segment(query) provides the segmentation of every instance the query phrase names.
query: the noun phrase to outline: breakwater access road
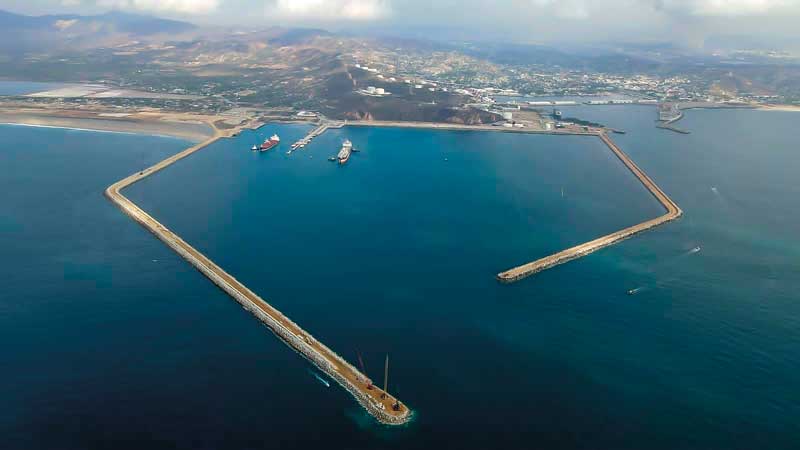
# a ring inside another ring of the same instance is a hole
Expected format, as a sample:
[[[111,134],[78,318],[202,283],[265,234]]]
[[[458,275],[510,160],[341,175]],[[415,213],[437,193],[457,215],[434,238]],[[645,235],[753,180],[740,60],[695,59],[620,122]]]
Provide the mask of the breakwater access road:
[[[665,208],[666,213],[661,216],[615,232],[517,267],[498,274],[497,279],[502,282],[509,283],[517,281],[547,269],[587,255],[596,251],[614,244],[642,232],[674,220],[680,217],[683,213],[676,203],[662,191],[654,181],[627,156],[608,136],[604,131],[596,134],[657,200]]]
[[[238,134],[241,127],[221,131],[213,123],[209,123],[214,129],[214,136],[204,142],[189,148],[166,159],[151,167],[131,175],[111,185],[105,192],[106,196],[128,215],[150,231],[261,321],[278,337],[352,394],[361,405],[380,422],[393,425],[406,423],[411,418],[411,411],[396,399],[376,386],[362,373],[248,288],[131,201],[120,192],[125,188],[136,183],[221,139]]]

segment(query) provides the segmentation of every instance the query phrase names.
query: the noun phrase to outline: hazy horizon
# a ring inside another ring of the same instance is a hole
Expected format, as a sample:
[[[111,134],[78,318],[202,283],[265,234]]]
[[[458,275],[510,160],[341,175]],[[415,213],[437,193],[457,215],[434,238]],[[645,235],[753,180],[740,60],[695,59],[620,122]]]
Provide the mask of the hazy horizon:
[[[597,2],[582,0],[505,0],[494,2],[471,0],[462,1],[334,0],[33,0],[21,6],[17,1],[0,0],[0,9],[23,14],[96,14],[114,10],[149,14],[188,21],[202,25],[247,26],[271,26],[275,25],[316,27],[337,31],[402,31],[412,34],[415,29],[426,30],[423,35],[434,38],[477,39],[526,43],[555,43],[666,42],[682,46],[700,47],[709,36],[743,36],[764,46],[800,49],[800,30],[796,26],[800,13],[800,1],[792,0],[608,0]]]

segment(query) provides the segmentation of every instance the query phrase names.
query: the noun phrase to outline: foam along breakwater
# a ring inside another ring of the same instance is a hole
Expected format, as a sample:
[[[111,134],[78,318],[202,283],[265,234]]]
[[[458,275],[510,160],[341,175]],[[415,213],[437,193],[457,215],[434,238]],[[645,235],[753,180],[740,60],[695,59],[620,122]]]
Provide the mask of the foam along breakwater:
[[[506,283],[514,282],[550,268],[587,255],[601,249],[619,242],[637,234],[679,218],[683,213],[676,203],[665,194],[648,175],[633,162],[604,132],[596,134],[657,200],[667,210],[664,215],[615,232],[520,266],[511,269],[498,274],[496,278],[500,281]]]
[[[406,423],[411,418],[411,411],[390,394],[372,384],[371,380],[342,358],[308,333],[201,253],[132,202],[122,194],[121,190],[204,148],[220,139],[235,134],[239,129],[228,130],[224,133],[215,127],[215,134],[209,140],[189,148],[166,159],[149,168],[129,176],[111,185],[105,192],[106,196],[132,218],[150,231],[261,321],[278,337],[353,395],[366,410],[381,423],[394,425]]]

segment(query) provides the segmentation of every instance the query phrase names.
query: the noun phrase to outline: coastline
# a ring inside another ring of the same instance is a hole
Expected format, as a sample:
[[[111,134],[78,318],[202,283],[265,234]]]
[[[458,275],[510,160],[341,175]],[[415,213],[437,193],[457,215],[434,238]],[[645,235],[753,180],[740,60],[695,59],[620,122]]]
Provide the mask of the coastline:
[[[793,112],[800,112],[800,105],[762,105],[755,109],[762,111],[772,111]]]
[[[168,116],[154,117],[143,117],[134,114],[121,116],[90,116],[67,114],[31,112],[26,111],[14,112],[5,110],[0,112],[0,124],[50,128],[61,128],[86,131],[140,134],[179,138],[195,143],[205,141],[214,135],[214,130],[204,121],[198,117],[196,121],[172,119]]]
[[[596,135],[598,129],[594,127],[589,127],[585,129],[581,126],[576,126],[549,130],[537,128],[509,128],[483,124],[479,125],[472,125],[432,122],[402,121],[351,121],[349,120],[344,122],[343,126],[378,127],[412,128],[457,131],[484,131],[525,134],[573,135]]]

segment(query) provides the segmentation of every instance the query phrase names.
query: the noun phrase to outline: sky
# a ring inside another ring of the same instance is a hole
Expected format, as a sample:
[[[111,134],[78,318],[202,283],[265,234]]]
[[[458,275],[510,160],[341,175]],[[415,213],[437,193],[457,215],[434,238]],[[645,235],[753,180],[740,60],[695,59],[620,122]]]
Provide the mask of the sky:
[[[672,42],[694,45],[710,35],[735,35],[800,43],[800,0],[467,0],[26,0],[0,0],[0,9],[29,14],[66,13],[96,13],[114,9],[153,14],[205,24],[236,25],[248,26],[277,24],[320,27],[334,30],[353,29],[428,29],[440,27],[459,31],[459,36],[489,37],[493,40],[506,39],[517,42],[587,41]]]

